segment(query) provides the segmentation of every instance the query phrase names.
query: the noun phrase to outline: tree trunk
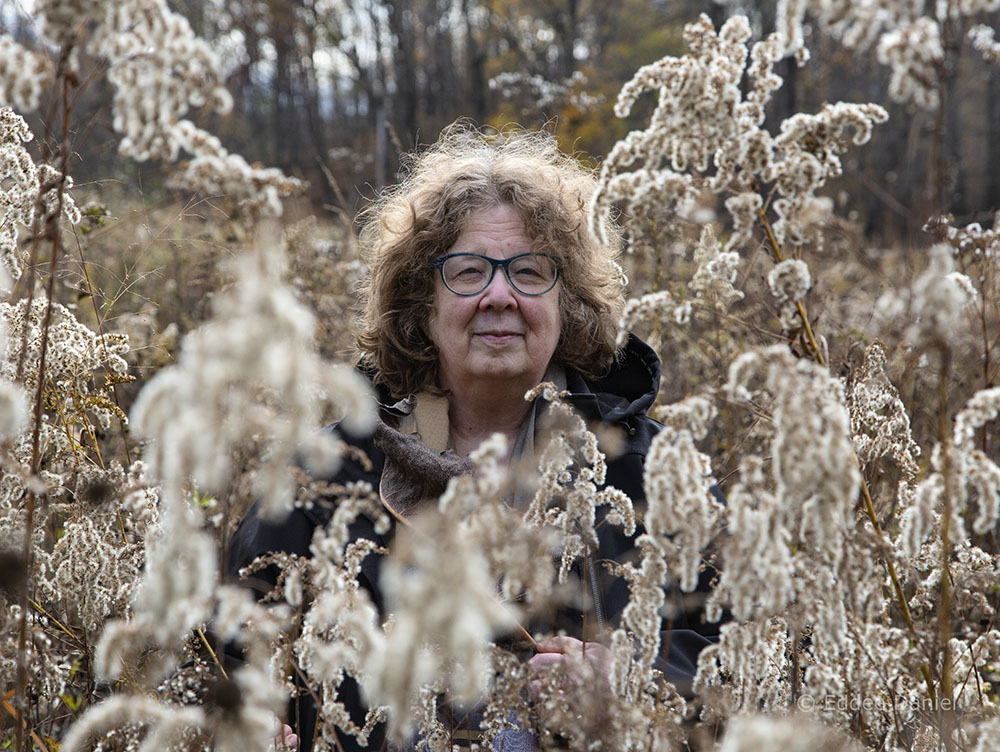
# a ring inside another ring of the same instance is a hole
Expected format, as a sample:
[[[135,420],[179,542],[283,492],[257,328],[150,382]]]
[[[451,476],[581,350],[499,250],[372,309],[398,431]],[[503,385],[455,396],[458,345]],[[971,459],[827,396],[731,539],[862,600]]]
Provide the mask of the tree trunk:
[[[393,74],[397,89],[393,104],[395,126],[405,146],[413,143],[419,128],[418,120],[417,66],[414,35],[415,15],[412,10],[412,0],[391,0],[388,4],[388,15],[389,27],[394,39],[394,46],[392,58]]]
[[[479,42],[477,31],[472,22],[472,0],[462,0],[462,11],[465,22],[465,53],[467,69],[466,84],[467,95],[466,100],[469,105],[470,115],[479,123],[484,122],[487,116],[487,84],[485,74],[485,66],[486,54]]]

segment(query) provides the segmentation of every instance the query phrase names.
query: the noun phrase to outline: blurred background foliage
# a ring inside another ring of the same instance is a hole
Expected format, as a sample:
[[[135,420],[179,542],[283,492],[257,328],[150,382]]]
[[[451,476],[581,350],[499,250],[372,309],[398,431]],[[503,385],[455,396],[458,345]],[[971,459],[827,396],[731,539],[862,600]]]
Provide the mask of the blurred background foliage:
[[[749,14],[759,38],[774,29],[774,0],[718,3],[690,0],[300,0],[171,0],[171,5],[189,19],[196,33],[214,43],[224,60],[235,107],[229,115],[203,117],[231,151],[309,180],[308,200],[353,215],[380,187],[394,180],[401,152],[435,140],[441,128],[460,117],[496,125],[510,123],[554,129],[565,149],[599,157],[647,114],[639,107],[627,121],[616,120],[611,110],[618,91],[640,66],[682,52],[681,27],[705,11],[718,27],[733,11]],[[878,129],[871,145],[853,156],[835,196],[845,215],[859,222],[868,237],[883,244],[915,243],[930,212],[950,211],[959,222],[991,223],[1000,195],[1000,70],[984,62],[958,29],[945,29],[945,100],[939,113],[890,106],[891,121]],[[789,58],[778,66],[785,83],[772,105],[769,122],[775,124],[794,111],[815,112],[825,101],[887,102],[888,74],[872,50],[858,52],[807,28],[812,59],[801,69]],[[146,192],[159,190],[158,172],[117,159],[110,119],[110,97],[101,76],[79,91],[74,145],[82,163],[73,167],[79,183],[116,174],[129,184],[139,177]],[[0,0],[0,18],[7,34],[33,36],[27,0]],[[1000,14],[992,13],[978,20],[996,28]],[[101,62],[86,60],[92,73]]]

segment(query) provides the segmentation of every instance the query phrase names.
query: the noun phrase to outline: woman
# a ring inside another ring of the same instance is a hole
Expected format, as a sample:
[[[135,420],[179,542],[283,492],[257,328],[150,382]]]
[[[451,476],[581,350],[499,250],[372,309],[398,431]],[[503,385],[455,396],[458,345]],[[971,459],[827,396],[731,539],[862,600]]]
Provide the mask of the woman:
[[[462,459],[495,432],[508,438],[509,461],[531,455],[540,402],[526,403],[524,393],[542,381],[553,381],[569,393],[567,399],[587,421],[620,428],[625,441],[620,455],[609,461],[606,481],[641,505],[643,461],[650,442],[661,426],[644,414],[655,399],[660,373],[659,359],[646,345],[631,337],[621,351],[616,346],[617,322],[624,303],[624,279],[617,262],[619,243],[601,244],[589,227],[588,206],[596,181],[577,161],[560,153],[551,135],[520,133],[491,138],[468,128],[453,128],[425,153],[413,158],[405,179],[370,210],[361,237],[370,274],[362,292],[363,313],[356,341],[361,353],[359,367],[374,383],[385,425],[375,438],[341,435],[372,458],[372,469],[348,461],[334,481],[367,480],[380,489],[382,500],[398,518],[405,518],[422,500],[439,494],[448,476],[462,470]],[[320,510],[301,510],[279,525],[264,523],[253,509],[242,522],[230,546],[230,571],[234,572],[264,552],[277,549],[306,556],[314,528],[327,522]],[[625,582],[592,565],[582,578],[590,583],[596,620],[602,626],[616,622],[629,597]],[[688,628],[687,613],[672,622],[667,676],[682,683],[693,676],[697,652],[709,640]],[[544,642],[529,663],[534,671],[550,668],[583,648],[577,615],[567,614],[560,626],[573,635]],[[600,525],[598,560],[620,560],[633,549],[633,541],[613,525]],[[310,749],[316,707],[301,701],[292,716],[304,749]],[[366,559],[360,578],[381,610],[377,555]],[[417,433],[430,461],[416,471],[403,455],[412,449],[399,437]],[[584,655],[606,676],[611,658],[604,645],[588,643]],[[393,534],[376,535],[371,522],[363,519],[352,533],[386,544]],[[360,722],[364,710],[356,694],[344,699]],[[343,747],[350,750],[354,738],[344,737]]]

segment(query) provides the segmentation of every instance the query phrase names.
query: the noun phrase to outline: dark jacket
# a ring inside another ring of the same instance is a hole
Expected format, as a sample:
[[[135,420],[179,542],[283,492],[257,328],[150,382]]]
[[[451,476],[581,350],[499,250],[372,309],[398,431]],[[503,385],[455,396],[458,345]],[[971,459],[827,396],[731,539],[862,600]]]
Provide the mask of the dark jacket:
[[[606,483],[630,495],[638,509],[644,505],[643,472],[645,457],[653,438],[663,427],[645,414],[654,403],[660,380],[660,362],[653,350],[631,335],[616,366],[603,378],[592,381],[567,368],[568,400],[588,423],[598,423],[621,429],[624,439],[621,455],[608,460]],[[255,504],[243,519],[230,541],[227,570],[231,575],[266,551],[281,551],[307,556],[314,529],[328,522],[331,510],[297,508],[283,521],[275,524],[261,519]],[[696,670],[697,653],[717,635],[718,625],[704,624],[697,593],[687,609],[676,594],[670,597],[678,607],[675,617],[665,623],[664,645],[670,644],[668,659],[660,667],[671,681],[688,685]],[[591,592],[596,619],[614,628],[630,596],[625,581],[610,574],[604,566],[589,565],[586,580],[597,585]],[[374,465],[370,472],[354,461],[347,460],[332,480],[338,483],[366,481],[378,489],[384,458],[370,437],[353,436],[333,426],[342,438],[365,452]],[[608,509],[601,507],[596,518],[600,549],[590,560],[624,562],[636,559],[635,536],[625,536],[619,527],[602,523]],[[300,736],[300,750],[311,750],[316,721],[316,707],[307,696],[293,703],[289,721]],[[367,589],[380,613],[385,609],[377,578],[382,557],[370,554],[363,563],[358,582]],[[386,547],[393,533],[376,534],[372,520],[361,518],[351,527],[351,539],[366,538]],[[359,724],[363,723],[364,710],[355,685],[348,677],[342,688],[348,694],[343,699]],[[563,610],[555,626],[580,625],[582,614]],[[265,571],[255,585],[259,592],[266,592],[273,586],[275,572]],[[345,750],[358,749],[350,735],[340,736]],[[708,576],[699,585],[700,597],[708,590]],[[380,749],[380,739],[370,741],[371,749]],[[384,411],[392,402],[381,394]]]

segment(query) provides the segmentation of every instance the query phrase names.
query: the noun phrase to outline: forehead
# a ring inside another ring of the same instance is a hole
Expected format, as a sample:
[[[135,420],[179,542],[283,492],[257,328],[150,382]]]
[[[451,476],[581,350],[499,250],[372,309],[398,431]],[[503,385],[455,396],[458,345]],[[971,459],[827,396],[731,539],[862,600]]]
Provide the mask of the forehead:
[[[501,205],[495,207],[474,210],[469,215],[449,252],[476,253],[497,258],[507,257],[531,251],[532,243],[520,213],[511,205]]]

